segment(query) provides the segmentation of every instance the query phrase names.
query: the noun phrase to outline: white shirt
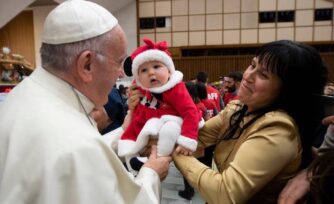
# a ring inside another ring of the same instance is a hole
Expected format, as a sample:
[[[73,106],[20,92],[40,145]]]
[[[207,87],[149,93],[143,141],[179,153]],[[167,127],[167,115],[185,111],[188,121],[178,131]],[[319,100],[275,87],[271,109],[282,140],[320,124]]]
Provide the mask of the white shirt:
[[[79,94],[81,105],[71,86],[67,83],[39,67],[28,77],[15,87],[2,103],[0,107],[0,204],[77,204],[98,204],[102,203],[121,204],[141,203],[139,204],[159,203],[161,193],[159,176],[151,169],[143,167],[136,178],[127,172],[117,156],[109,146],[114,143],[111,137],[107,137],[109,144],[104,141],[99,133],[89,120],[85,112],[89,113],[95,105],[83,95]]]

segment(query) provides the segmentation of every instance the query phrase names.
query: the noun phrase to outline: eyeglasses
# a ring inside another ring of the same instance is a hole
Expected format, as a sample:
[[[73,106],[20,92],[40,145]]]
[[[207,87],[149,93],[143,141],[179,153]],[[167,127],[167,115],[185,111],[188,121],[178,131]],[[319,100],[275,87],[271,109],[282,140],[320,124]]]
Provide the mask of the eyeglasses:
[[[122,60],[117,61],[111,58],[110,56],[99,51],[94,50],[90,50],[92,51],[98,55],[99,55],[105,58],[108,58],[111,62],[119,67],[122,67],[123,69],[125,61],[128,57],[127,55],[121,59]]]

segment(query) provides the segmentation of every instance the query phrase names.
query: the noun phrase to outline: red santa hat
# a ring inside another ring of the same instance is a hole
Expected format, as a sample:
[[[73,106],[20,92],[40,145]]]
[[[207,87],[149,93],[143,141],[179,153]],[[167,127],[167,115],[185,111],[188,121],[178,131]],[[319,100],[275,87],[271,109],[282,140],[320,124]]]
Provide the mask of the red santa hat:
[[[133,52],[131,56],[132,64],[132,74],[137,84],[144,89],[146,89],[142,85],[138,79],[138,70],[141,65],[146,62],[153,61],[158,61],[166,65],[170,72],[171,78],[170,76],[169,82],[161,87],[149,89],[147,89],[153,92],[160,93],[174,86],[178,82],[182,81],[183,75],[181,72],[175,70],[175,67],[169,51],[168,50],[168,46],[166,41],[155,43],[147,38],[143,39],[145,45],[139,47]]]

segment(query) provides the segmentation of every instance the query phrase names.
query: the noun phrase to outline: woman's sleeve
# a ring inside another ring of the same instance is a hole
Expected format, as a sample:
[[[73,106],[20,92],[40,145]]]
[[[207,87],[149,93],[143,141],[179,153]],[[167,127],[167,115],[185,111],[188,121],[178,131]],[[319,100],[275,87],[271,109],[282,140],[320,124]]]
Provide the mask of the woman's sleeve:
[[[229,203],[243,203],[250,199],[254,194],[267,184],[291,161],[296,158],[299,149],[297,135],[296,137],[295,128],[291,123],[287,123],[283,121],[269,122],[268,123],[256,127],[256,128],[240,146],[234,158],[221,173],[213,170],[198,161],[193,157],[173,154],[174,161],[177,167],[193,187],[195,187],[206,201],[211,204],[220,203],[228,204]],[[224,161],[217,161],[223,164]]]
[[[204,126],[203,128],[199,130],[199,139],[198,137],[199,142],[199,146],[203,147],[207,147],[216,144],[227,129],[229,125],[229,119],[231,114],[235,111],[237,107],[236,103],[231,103],[223,110],[220,113],[206,121]]]

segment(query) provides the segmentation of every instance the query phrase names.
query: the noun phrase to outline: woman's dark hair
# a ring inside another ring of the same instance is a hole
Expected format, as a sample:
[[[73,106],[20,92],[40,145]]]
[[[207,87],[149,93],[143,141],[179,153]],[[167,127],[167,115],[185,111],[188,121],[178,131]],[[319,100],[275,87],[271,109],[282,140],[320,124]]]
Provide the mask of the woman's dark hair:
[[[334,203],[334,190],[333,186],[334,180],[334,149],[329,149],[313,161],[308,169],[308,173],[310,182],[310,197],[308,203],[325,204],[330,203]]]
[[[238,138],[242,132],[246,128],[267,112],[280,109],[286,111],[295,121],[298,127],[301,138],[303,150],[303,158],[301,167],[306,167],[310,162],[312,158],[311,147],[315,130],[319,122],[316,118],[317,113],[316,94],[322,94],[324,86],[327,80],[328,75],[328,71],[319,54],[313,47],[300,43],[287,40],[280,40],[263,45],[256,53],[259,64],[263,65],[269,72],[278,76],[282,80],[282,85],[280,93],[274,102],[268,106],[256,111],[257,115],[254,119],[245,124],[241,129],[239,126],[247,111],[247,106],[242,106],[239,111],[235,112],[231,117],[230,122],[230,127],[223,136],[226,139]]]

